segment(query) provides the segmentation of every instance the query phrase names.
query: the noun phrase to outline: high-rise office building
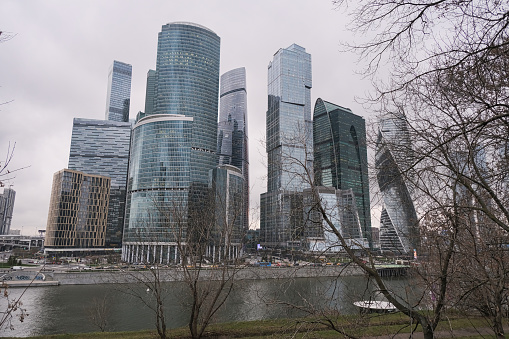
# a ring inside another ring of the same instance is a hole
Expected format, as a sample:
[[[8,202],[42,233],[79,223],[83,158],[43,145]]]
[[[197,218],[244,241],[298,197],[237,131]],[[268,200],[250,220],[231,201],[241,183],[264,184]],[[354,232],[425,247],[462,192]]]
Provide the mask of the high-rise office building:
[[[132,65],[121,62],[115,60],[110,68],[108,78],[108,87],[105,120],[124,122],[128,122],[129,120],[130,99],[131,87]]]
[[[4,188],[2,193],[0,193],[0,235],[8,235],[10,230],[12,220],[13,210],[16,192],[12,189],[8,188]]]
[[[367,239],[371,247],[371,222],[367,156],[366,133],[365,122],[363,118],[355,114],[349,109],[331,103],[318,98],[315,104],[313,118],[314,164],[315,185],[320,186],[333,187],[340,190],[352,189],[362,234],[360,236]]]
[[[148,115],[136,122],[133,134],[128,180],[127,210],[124,231],[123,254],[124,260],[133,261],[150,261],[165,262],[177,260],[176,236],[185,236],[188,218],[194,208],[199,209],[203,202],[201,199],[209,196],[209,171],[216,166],[220,38],[210,29],[196,24],[183,22],[175,22],[164,25],[158,36],[158,46],[155,76],[155,101],[154,114]],[[184,232],[177,235],[176,228]]]
[[[105,248],[106,228],[108,210],[110,178],[103,176],[91,175],[76,171],[65,169],[54,174],[46,232],[45,247],[47,252],[64,251]]]
[[[321,213],[315,207],[317,204],[316,198],[320,199],[320,205],[325,211],[329,220],[333,226],[342,236],[349,247],[353,249],[360,249],[365,248],[370,245],[363,236],[355,196],[353,189],[340,190],[333,187],[314,186],[314,189],[305,189],[303,193],[305,224],[304,233],[308,246],[307,250],[318,252],[339,252],[344,251],[343,246],[332,227],[326,222]]]
[[[217,147],[218,165],[231,165],[240,169],[244,179],[244,205],[245,211],[243,219],[244,221],[244,228],[247,232],[249,222],[248,218],[249,212],[249,170],[248,147],[247,106],[246,73],[245,67],[229,70],[221,76],[220,83],[220,109],[218,127],[218,136]]]
[[[155,88],[155,84],[156,74],[155,70],[149,70],[147,73],[146,91],[145,104],[145,109],[144,114],[146,115],[150,115],[154,113]]]
[[[206,255],[216,261],[220,261],[224,259],[233,259],[238,257],[241,251],[243,238],[246,233],[244,226],[244,216],[245,212],[244,205],[245,202],[244,197],[244,178],[241,170],[235,166],[227,165],[221,165],[210,171],[210,186],[212,195],[215,203],[214,210],[214,220],[211,232],[211,238],[208,245]]]
[[[299,241],[302,234],[302,190],[309,187],[309,180],[304,180],[307,167],[312,168],[312,142],[311,95],[312,80],[311,73],[311,55],[307,53],[303,47],[293,44],[287,48],[279,50],[274,56],[268,67],[268,108],[266,116],[266,149],[268,156],[268,177],[267,192],[261,195],[261,217],[260,222],[261,236],[266,245],[272,247],[291,247],[294,243]]]
[[[82,172],[91,175],[99,175],[111,178],[110,196],[106,233],[106,247],[121,247],[123,225],[124,221],[127,177],[131,129],[131,123],[125,122],[74,118],[68,167],[69,169]]]
[[[417,216],[411,196],[411,190],[403,173],[409,175],[408,171],[414,160],[411,140],[406,118],[403,114],[397,113],[384,115],[379,122],[379,130],[376,147],[375,162],[377,178],[384,204],[381,214],[380,231],[380,250],[389,251],[399,254],[408,254],[417,248],[419,242]]]

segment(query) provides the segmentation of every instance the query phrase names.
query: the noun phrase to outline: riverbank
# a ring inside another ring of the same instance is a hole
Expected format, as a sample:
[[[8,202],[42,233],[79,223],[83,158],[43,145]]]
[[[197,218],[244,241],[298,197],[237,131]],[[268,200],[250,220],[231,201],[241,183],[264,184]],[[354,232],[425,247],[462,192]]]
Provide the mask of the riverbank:
[[[153,280],[154,274],[148,269],[143,270],[126,270],[106,271],[100,270],[78,271],[54,271],[44,270],[40,273],[37,271],[25,270],[22,272],[11,272],[6,275],[4,280],[9,286],[16,287],[27,287],[32,277],[42,273],[44,274],[44,279],[40,285],[36,279],[31,286],[36,287],[45,285],[84,285],[103,284],[136,283],[142,281]],[[225,272],[230,275],[235,275],[235,280],[285,279],[292,278],[328,277],[343,276],[360,276],[364,274],[360,268],[354,265],[347,266],[328,266],[272,267],[253,267],[231,268],[226,269],[218,268],[203,269],[200,273],[200,279],[205,280],[219,280],[223,272]],[[158,271],[158,279],[162,282],[184,281],[184,275],[182,269],[174,268],[160,268]],[[18,279],[22,276],[22,280]]]
[[[345,336],[318,322],[323,318],[301,318],[297,319],[280,319],[214,324],[210,325],[204,335],[205,338],[256,338],[260,339],[267,338],[293,338],[297,337],[316,338],[327,338]],[[408,338],[411,327],[406,316],[402,314],[392,314],[388,315],[379,315],[367,317],[343,317],[334,321],[338,329],[348,336],[359,338],[371,339],[394,338]],[[436,338],[458,338],[491,337],[493,332],[487,326],[484,318],[466,318],[452,315],[440,323],[436,333]],[[90,333],[53,335],[30,337],[36,339],[82,339],[99,338],[118,339],[122,338],[133,339],[157,338],[156,330],[151,331]],[[172,338],[189,338],[189,330],[185,328],[167,330],[167,337]],[[424,337],[419,326],[412,337],[418,339]],[[506,323],[504,329],[509,333],[509,324]]]

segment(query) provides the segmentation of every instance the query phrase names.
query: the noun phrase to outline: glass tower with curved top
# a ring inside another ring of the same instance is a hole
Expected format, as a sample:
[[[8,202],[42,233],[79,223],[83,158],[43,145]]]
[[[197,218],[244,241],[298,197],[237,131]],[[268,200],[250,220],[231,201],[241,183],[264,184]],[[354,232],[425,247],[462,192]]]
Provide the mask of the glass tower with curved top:
[[[220,38],[211,30],[198,24],[183,22],[164,24],[158,36],[158,43],[153,102],[153,113],[141,118],[137,121],[133,131],[128,180],[127,207],[122,255],[124,260],[131,262],[155,262],[164,263],[178,261],[177,241],[186,241],[190,215],[196,215],[194,209],[203,206],[204,200],[209,195],[209,173],[216,165]]]
[[[243,218],[244,223],[243,228],[247,231],[249,222],[248,218],[249,206],[249,170],[248,147],[247,106],[246,71],[244,66],[227,72],[222,75],[220,81],[220,109],[218,126],[217,145],[217,149],[218,165],[229,165],[234,166],[240,170],[244,179],[244,200],[243,205],[245,210]]]
[[[413,153],[411,145],[411,140],[407,124],[406,117],[402,114],[394,113],[381,118],[379,124],[379,132],[376,147],[375,163],[377,178],[384,204],[381,214],[380,241],[380,248],[384,251],[390,251],[397,254],[406,254],[418,248],[419,240],[419,233],[415,208],[411,196],[411,189],[406,181],[406,173],[413,161]]]
[[[342,225],[342,229],[349,229],[350,236],[354,238],[366,238],[372,247],[371,232],[370,197],[369,190],[367,152],[365,120],[348,109],[323,100],[319,97],[315,104],[313,119],[314,165],[315,184],[318,186],[333,187],[339,190],[352,190],[355,202],[356,213],[357,217],[351,220],[351,225]],[[361,235],[357,233],[358,224],[360,224]]]

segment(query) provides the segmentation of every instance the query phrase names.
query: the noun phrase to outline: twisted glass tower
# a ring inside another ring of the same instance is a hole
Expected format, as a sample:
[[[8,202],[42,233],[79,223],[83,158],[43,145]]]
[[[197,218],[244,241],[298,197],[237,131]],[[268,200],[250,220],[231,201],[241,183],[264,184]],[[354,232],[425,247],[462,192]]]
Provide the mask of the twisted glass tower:
[[[189,215],[197,215],[193,208],[199,208],[209,193],[209,173],[216,165],[220,38],[211,29],[192,23],[176,22],[164,25],[158,37],[158,47],[154,89],[153,114],[149,114],[137,121],[133,131],[127,190],[126,219],[124,228],[123,259],[130,262],[168,262],[178,260],[177,241],[186,241]]]
[[[243,67],[226,72],[221,76],[220,87],[220,110],[218,126],[217,147],[218,165],[230,165],[234,166],[240,170],[244,179],[244,196],[243,200],[244,214],[243,219],[244,223],[243,227],[246,232],[248,228],[249,196],[249,169],[248,148],[247,105],[246,74],[245,68]]]
[[[380,121],[376,148],[375,163],[378,182],[383,199],[384,207],[381,213],[380,244],[381,250],[390,251],[400,254],[406,254],[417,248],[419,243],[419,233],[416,212],[411,197],[411,191],[405,180],[409,167],[413,161],[413,155],[406,117],[402,114],[393,113],[385,116]]]

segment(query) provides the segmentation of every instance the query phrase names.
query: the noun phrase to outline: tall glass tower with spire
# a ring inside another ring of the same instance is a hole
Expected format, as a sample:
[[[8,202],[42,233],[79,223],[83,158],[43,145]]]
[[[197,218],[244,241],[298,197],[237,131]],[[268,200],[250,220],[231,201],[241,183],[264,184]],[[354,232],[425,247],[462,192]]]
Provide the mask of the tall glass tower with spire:
[[[274,54],[273,61],[268,64],[268,109],[266,115],[266,149],[268,157],[268,177],[267,192],[261,195],[261,216],[260,223],[261,235],[268,247],[292,247],[294,243],[299,241],[303,234],[302,215],[302,190],[309,187],[309,181],[303,180],[305,173],[304,163],[308,168],[312,168],[312,131],[311,108],[311,89],[312,85],[311,56],[304,48],[294,43],[287,48],[281,49]]]
[[[185,22],[175,22],[164,25],[158,36],[158,44],[154,91],[153,112],[136,121],[133,131],[128,179],[127,210],[124,230],[123,259],[130,262],[168,262],[177,260],[177,240],[185,239],[189,215],[193,214],[191,209],[198,208],[209,188],[209,173],[216,165],[220,43],[220,38],[211,30],[201,25]]]

